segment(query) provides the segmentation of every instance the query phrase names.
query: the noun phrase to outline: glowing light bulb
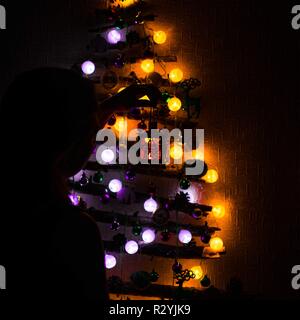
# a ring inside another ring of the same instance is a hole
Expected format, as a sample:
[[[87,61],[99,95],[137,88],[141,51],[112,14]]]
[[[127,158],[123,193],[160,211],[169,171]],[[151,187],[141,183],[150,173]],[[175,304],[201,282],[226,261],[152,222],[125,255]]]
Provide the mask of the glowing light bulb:
[[[199,266],[195,266],[191,268],[191,271],[195,274],[195,278],[196,280],[200,280],[203,279],[204,275],[202,268]]]
[[[85,61],[81,66],[82,72],[87,75],[90,75],[94,73],[96,68],[94,63],[91,61]]]
[[[122,87],[118,90],[118,94],[119,93],[126,89],[126,87]]]
[[[111,163],[115,158],[115,154],[112,149],[108,149],[104,150],[101,154],[101,159],[104,161],[102,162]]]
[[[117,192],[121,191],[122,187],[122,183],[121,181],[117,179],[114,179],[110,181],[109,186],[110,191],[114,193],[119,193]]]
[[[116,259],[113,255],[110,255],[106,254],[105,257],[105,266],[107,269],[111,269],[115,267],[117,262]]]
[[[213,169],[209,169],[206,174],[203,178],[206,182],[211,183],[215,183],[218,179],[218,173],[217,171]]]
[[[174,83],[176,83],[180,82],[183,78],[183,73],[181,69],[177,68],[171,71],[169,75],[169,79]]]
[[[137,0],[115,0],[114,2],[114,6],[118,6],[122,8],[125,8],[130,6],[137,2]]]
[[[192,235],[190,231],[188,230],[183,230],[185,229],[181,230],[180,231],[178,235],[178,237],[179,241],[185,244],[189,243],[192,239]]]
[[[117,117],[116,122],[114,126],[114,127],[117,131],[122,132],[125,130],[126,126],[126,121],[124,117]]]
[[[216,219],[220,219],[224,217],[225,213],[225,208],[223,206],[219,205],[218,206],[214,206],[212,210],[212,212],[214,216]]]
[[[181,100],[179,98],[175,97],[171,98],[168,102],[168,107],[170,110],[171,111],[176,112],[181,109],[182,104]]]
[[[183,151],[182,144],[180,143],[175,143],[170,149],[170,156],[172,159],[177,160],[181,159],[183,156]]]
[[[151,197],[149,199],[145,201],[144,206],[145,211],[150,212],[148,213],[153,213],[157,210],[158,206],[157,202]]]
[[[163,31],[156,31],[155,33],[154,31],[154,35],[153,38],[154,42],[158,44],[162,44],[166,42],[167,36],[165,32]]]
[[[215,237],[211,239],[209,243],[210,247],[213,251],[218,252],[222,251],[223,247],[223,243],[222,239],[218,237]]]
[[[144,242],[148,244],[148,243],[152,243],[155,239],[156,236],[154,231],[151,229],[146,229],[142,234],[142,238]]]
[[[112,44],[116,44],[121,40],[121,36],[120,32],[115,29],[112,30],[108,33],[107,38],[108,42]]]
[[[146,59],[142,61],[141,66],[142,70],[146,73],[152,73],[154,70],[154,63],[152,59]]]
[[[136,241],[130,240],[132,241],[128,241],[125,246],[125,251],[129,254],[135,254],[138,250],[139,249],[138,245]]]
[[[70,193],[72,194],[68,194],[70,195],[68,196],[73,206],[78,206],[80,203],[81,197],[78,195],[74,193]]]

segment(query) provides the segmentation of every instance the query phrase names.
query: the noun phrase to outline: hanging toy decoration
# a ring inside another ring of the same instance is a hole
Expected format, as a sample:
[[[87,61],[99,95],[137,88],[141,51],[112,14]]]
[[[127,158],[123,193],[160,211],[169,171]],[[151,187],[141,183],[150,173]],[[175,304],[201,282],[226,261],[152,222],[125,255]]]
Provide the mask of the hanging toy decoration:
[[[211,281],[206,274],[200,281],[201,286],[206,288],[210,286],[211,285]]]
[[[191,185],[190,180],[187,178],[185,177],[181,179],[179,183],[180,189],[185,190],[189,189]]]

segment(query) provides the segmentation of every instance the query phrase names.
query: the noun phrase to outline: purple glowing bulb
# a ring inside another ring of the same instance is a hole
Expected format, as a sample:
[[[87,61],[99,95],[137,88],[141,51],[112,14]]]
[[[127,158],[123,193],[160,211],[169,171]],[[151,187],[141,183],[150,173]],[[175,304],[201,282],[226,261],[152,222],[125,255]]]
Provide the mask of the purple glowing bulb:
[[[145,211],[146,211],[150,213],[154,213],[157,209],[158,205],[156,201],[151,197],[149,199],[145,201],[144,206]]]
[[[130,240],[132,241],[128,241],[125,246],[125,251],[129,254],[135,254],[138,250],[139,249],[138,245],[136,241]]]
[[[112,44],[116,44],[121,40],[121,36],[120,32],[115,29],[114,29],[112,30],[108,33],[108,34],[107,38],[108,42]]]
[[[142,234],[142,238],[144,242],[148,244],[148,243],[152,243],[155,239],[156,236],[154,231],[151,229],[146,229]]]
[[[117,192],[121,191],[122,187],[122,183],[121,181],[117,179],[114,179],[110,181],[109,186],[110,191],[114,193],[119,193]]]
[[[178,238],[180,242],[185,244],[189,243],[192,239],[192,235],[190,231],[188,230],[183,230],[185,229],[181,230],[180,231],[178,235]]]
[[[78,206],[80,203],[80,199],[81,199],[79,195],[77,195],[74,193],[70,194],[68,195],[70,196],[68,196],[73,206]]]
[[[116,266],[116,262],[117,262],[115,257],[112,255],[110,255],[106,254],[105,257],[105,266],[107,269],[111,269],[115,267]]]
[[[90,75],[94,73],[96,68],[95,69],[95,64],[91,61],[85,61],[81,66],[82,72],[87,75]]]

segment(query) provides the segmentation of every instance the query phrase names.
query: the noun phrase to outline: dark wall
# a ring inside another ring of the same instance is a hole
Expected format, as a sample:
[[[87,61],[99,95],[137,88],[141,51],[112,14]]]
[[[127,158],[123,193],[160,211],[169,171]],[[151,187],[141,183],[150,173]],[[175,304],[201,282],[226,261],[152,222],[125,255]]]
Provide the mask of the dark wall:
[[[291,267],[300,263],[299,152],[299,74],[300,32],[291,29],[291,5],[284,1],[264,5],[261,1],[152,0],[153,5],[160,14],[160,20],[172,27],[172,44],[168,50],[177,54],[181,63],[185,63],[190,75],[201,78],[203,82],[201,93],[203,100],[203,109],[199,127],[206,129],[207,144],[215,151],[216,163],[221,173],[222,195],[232,202],[225,238],[228,254],[222,261],[214,263],[214,281],[221,286],[233,275],[238,275],[244,283],[246,290],[268,297],[299,296],[300,292],[291,291]],[[11,1],[7,5],[8,29],[0,32],[1,59],[0,64],[0,95],[15,74],[22,70],[45,65],[69,67],[84,54],[88,36],[87,31],[91,9],[98,1]]]

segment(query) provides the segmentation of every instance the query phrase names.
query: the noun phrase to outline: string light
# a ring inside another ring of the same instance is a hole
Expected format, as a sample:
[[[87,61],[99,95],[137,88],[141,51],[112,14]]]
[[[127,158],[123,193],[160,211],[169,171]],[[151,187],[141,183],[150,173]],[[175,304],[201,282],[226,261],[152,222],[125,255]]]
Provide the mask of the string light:
[[[142,238],[144,242],[148,244],[153,242],[154,241],[156,236],[154,231],[151,229],[146,229],[142,234]]]
[[[168,102],[168,107],[170,110],[171,111],[176,112],[181,109],[182,104],[181,100],[179,98],[175,97],[171,98]]]
[[[158,206],[157,202],[151,197],[149,199],[145,201],[144,206],[145,211],[150,212],[148,213],[153,213],[157,210]]]
[[[204,275],[203,271],[201,267],[202,266],[195,266],[191,268],[191,270],[195,275],[195,280],[199,280],[203,279]]]
[[[220,219],[224,217],[225,215],[225,208],[223,206],[219,205],[215,206],[214,206],[212,210],[212,212],[214,216],[216,219]]]
[[[112,255],[107,255],[106,253],[105,258],[105,266],[107,269],[111,269],[115,267],[117,262],[115,257]]]
[[[138,245],[136,241],[131,240],[127,242],[125,246],[125,251],[129,254],[135,254],[138,250],[139,249]]]
[[[153,38],[154,42],[158,44],[162,44],[166,42],[167,36],[165,32],[163,31],[156,31],[155,33],[154,31],[154,35]]]
[[[182,144],[180,143],[175,143],[170,149],[170,157],[175,160],[177,160],[181,159],[183,155]]]
[[[176,68],[172,70],[169,75],[169,79],[174,83],[176,83],[180,82],[183,78],[183,73],[181,69],[177,68]]]
[[[188,230],[183,230],[185,229],[181,230],[180,231],[178,235],[178,237],[179,241],[185,244],[189,243],[192,239],[192,235],[190,231]]]
[[[82,72],[87,75],[90,75],[94,73],[96,68],[95,69],[95,64],[91,61],[87,60],[89,61],[85,61],[81,66]]]
[[[218,177],[218,173],[217,171],[213,169],[209,169],[206,174],[203,178],[206,182],[211,183],[215,183],[218,179],[219,175]]]
[[[122,187],[122,183],[121,181],[117,179],[114,179],[110,181],[109,186],[110,191],[114,193],[119,193],[117,192],[121,191]]]
[[[121,40],[121,36],[120,32],[115,29],[112,30],[108,33],[107,38],[108,42],[112,44],[116,44]]]
[[[222,239],[218,237],[215,237],[211,239],[209,243],[210,247],[213,251],[218,252],[222,251],[223,247],[223,241]]]
[[[152,73],[154,70],[154,63],[152,59],[146,59],[142,61],[141,66],[142,70],[146,73]]]
[[[101,158],[103,162],[108,163],[112,163],[115,158],[115,154],[113,150],[109,149],[105,149],[101,154]]]
[[[114,127],[117,131],[122,132],[125,130],[126,126],[126,121],[124,117],[117,117],[116,122],[114,126]]]

